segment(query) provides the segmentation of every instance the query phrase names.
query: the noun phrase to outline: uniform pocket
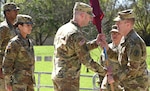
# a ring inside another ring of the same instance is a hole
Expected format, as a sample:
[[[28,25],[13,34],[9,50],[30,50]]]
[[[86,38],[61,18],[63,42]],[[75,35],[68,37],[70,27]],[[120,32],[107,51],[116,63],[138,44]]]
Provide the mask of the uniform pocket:
[[[23,84],[13,84],[12,87],[13,87],[13,91],[27,91],[27,85]]]

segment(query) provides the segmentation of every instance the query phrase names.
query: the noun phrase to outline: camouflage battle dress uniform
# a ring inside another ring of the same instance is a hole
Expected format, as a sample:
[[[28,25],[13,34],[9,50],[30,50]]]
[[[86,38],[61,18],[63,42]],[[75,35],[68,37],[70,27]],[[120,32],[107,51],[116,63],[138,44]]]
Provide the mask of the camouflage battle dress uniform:
[[[18,31],[15,30],[12,24],[11,24],[6,20],[0,24],[0,66],[2,64],[2,60],[4,53],[4,51],[10,39],[14,37],[16,34],[17,36]]]
[[[117,74],[120,69],[120,66],[118,61],[112,61],[112,60],[108,58],[108,62],[109,65],[112,69],[112,74],[115,75]],[[119,82],[115,82],[113,83],[114,87],[114,91],[123,91],[123,89],[119,84]],[[111,91],[110,84],[107,83],[109,82],[102,84],[100,84],[102,83],[99,84],[104,86],[104,90],[102,91]],[[104,53],[102,53],[101,58],[101,64],[105,67],[107,67],[106,62],[107,60],[105,60],[105,56]],[[118,52],[118,50],[117,46],[112,43],[109,44],[109,48],[110,48],[114,51]],[[104,77],[102,76],[100,76],[100,81],[102,82],[103,79],[104,81]]]
[[[34,87],[33,86],[35,83],[34,74],[33,76],[34,69],[34,65],[35,61],[34,58],[34,54],[33,45],[30,39],[26,38],[25,40],[21,35],[17,35],[17,36],[10,40],[10,41],[7,47],[6,46],[6,50],[3,62],[3,67],[5,78],[6,84],[12,86],[13,90],[14,91],[34,91]]]
[[[8,43],[8,41],[16,35],[17,35],[18,32],[17,32],[13,26],[7,19],[6,17],[5,21],[1,22],[0,25],[0,74],[2,74],[2,69],[1,71],[2,67],[2,60],[4,55],[4,51]],[[4,6],[4,11],[8,12],[6,11],[8,10],[19,10],[18,6],[17,8],[16,5],[13,3],[6,3]],[[4,81],[3,77],[0,77],[0,91],[5,91],[4,85]]]
[[[117,53],[116,55],[110,48],[107,52],[108,52],[108,57],[116,60],[118,58],[119,64],[120,62],[121,67],[118,73],[114,76],[116,80],[120,81],[121,85],[124,87],[125,91],[148,91],[148,74],[146,62],[146,46],[144,42],[134,30],[132,30],[126,37],[122,39],[120,45],[118,47],[119,52],[119,56],[117,57]],[[116,56],[116,57],[114,56],[115,54]]]
[[[107,60],[105,57],[105,55],[103,51],[102,52],[100,63],[105,67],[109,67],[107,66],[111,67],[112,71],[112,74],[115,75],[119,72],[120,68],[119,62],[115,60],[115,61],[112,60],[108,58]],[[122,35],[120,34],[115,35],[117,34],[114,35],[113,33],[119,33],[118,28],[116,25],[113,25],[112,28],[111,32],[110,30],[111,36],[112,43],[111,43],[108,45],[110,49],[111,49],[116,52],[118,52],[118,46],[120,41],[122,37]],[[103,76],[100,76],[100,82],[101,80],[100,84],[101,83],[100,86],[101,84],[101,89],[103,89],[103,91],[111,91],[110,84],[108,84],[107,80],[106,83]],[[113,84],[114,88],[114,91],[123,91],[123,87],[122,89],[118,82],[114,82]],[[112,36],[117,36],[114,38],[117,38],[117,40],[113,38],[115,37]],[[102,83],[103,80],[105,82]]]
[[[98,47],[95,40],[90,42],[87,42],[85,38],[84,38],[79,26],[75,23],[75,22],[71,21],[70,22],[61,27],[58,31],[55,37],[54,42],[55,51],[54,54],[54,67],[52,77],[54,84],[54,88],[58,89],[54,91],[79,91],[79,83],[80,75],[81,63],[83,64],[90,69],[100,74],[104,75],[105,73],[103,69],[98,63],[94,62],[92,58],[90,57],[90,53],[89,51],[93,49]],[[64,90],[59,90],[59,88],[63,89]]]

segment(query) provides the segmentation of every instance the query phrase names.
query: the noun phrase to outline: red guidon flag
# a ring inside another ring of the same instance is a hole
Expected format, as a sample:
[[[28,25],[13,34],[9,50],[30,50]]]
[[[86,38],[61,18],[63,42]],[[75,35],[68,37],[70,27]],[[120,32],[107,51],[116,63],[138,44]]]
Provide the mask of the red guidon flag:
[[[99,33],[101,33],[102,32],[101,27],[101,22],[104,16],[104,15],[100,7],[99,1],[97,0],[90,0],[90,4],[93,9],[93,14],[95,15],[93,19],[93,23],[96,27]]]

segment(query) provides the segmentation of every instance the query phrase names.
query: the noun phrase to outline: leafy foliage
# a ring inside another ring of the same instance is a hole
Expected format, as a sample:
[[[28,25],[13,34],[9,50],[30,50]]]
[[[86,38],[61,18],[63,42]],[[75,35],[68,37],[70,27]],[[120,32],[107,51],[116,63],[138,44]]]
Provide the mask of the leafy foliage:
[[[43,45],[49,37],[54,37],[55,34],[58,28],[62,25],[69,21],[72,17],[72,10],[75,3],[75,2],[79,1],[84,2],[89,4],[89,0],[5,0],[5,2],[8,2],[13,1],[19,5],[21,9],[20,8],[20,13],[24,14],[28,14],[32,16],[35,23],[35,25],[33,29],[32,35],[31,35],[34,40],[36,45]],[[150,45],[150,0],[99,0],[101,8],[102,9],[104,13],[104,17],[102,21],[102,26],[103,32],[107,35],[108,39],[108,41],[110,41],[110,37],[109,32],[111,30],[111,26],[114,24],[113,20],[114,18],[117,14],[117,12],[122,10],[132,8],[135,10],[136,16],[136,21],[135,28],[145,41],[147,45]],[[89,26],[83,28],[83,30],[88,39],[92,39],[95,38],[98,32],[96,30],[95,25],[94,27],[91,23]]]

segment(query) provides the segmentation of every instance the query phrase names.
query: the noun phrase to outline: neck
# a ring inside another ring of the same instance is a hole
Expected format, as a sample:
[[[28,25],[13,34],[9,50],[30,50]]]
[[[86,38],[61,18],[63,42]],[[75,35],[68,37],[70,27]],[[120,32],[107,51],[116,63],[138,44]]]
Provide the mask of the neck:
[[[83,27],[81,22],[82,20],[80,17],[80,13],[76,13],[73,17],[73,21],[77,23],[79,27]]]
[[[132,29],[131,27],[130,30],[129,28],[125,34],[126,37],[130,32]]]
[[[77,19],[73,19],[74,22],[80,27],[81,27],[80,21]]]
[[[20,32],[21,35],[25,40],[27,36],[28,35],[23,32]]]
[[[10,18],[6,18],[7,22],[8,22],[13,25],[15,21],[15,20]]]

